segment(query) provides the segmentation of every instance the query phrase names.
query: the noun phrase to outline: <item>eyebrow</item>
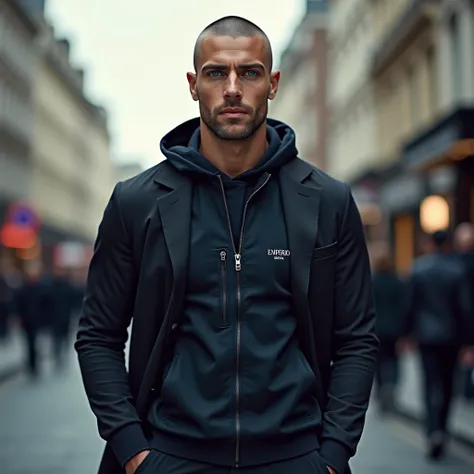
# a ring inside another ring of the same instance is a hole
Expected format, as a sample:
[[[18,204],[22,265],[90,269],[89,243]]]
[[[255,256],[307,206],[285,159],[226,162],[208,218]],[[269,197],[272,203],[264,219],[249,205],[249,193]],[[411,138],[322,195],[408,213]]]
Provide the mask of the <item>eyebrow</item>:
[[[244,69],[256,69],[265,70],[265,67],[260,63],[250,63],[248,64],[243,64],[239,66],[239,68]]]
[[[202,67],[201,72],[205,72],[209,70],[218,70],[222,71],[228,69],[228,66],[223,64],[209,64]],[[238,69],[258,69],[264,71],[265,71],[265,67],[262,64],[258,63],[250,63],[246,64],[242,64],[238,66]]]
[[[226,65],[218,64],[210,64],[203,66],[201,70],[203,72],[210,70],[226,70],[227,68],[227,66]]]

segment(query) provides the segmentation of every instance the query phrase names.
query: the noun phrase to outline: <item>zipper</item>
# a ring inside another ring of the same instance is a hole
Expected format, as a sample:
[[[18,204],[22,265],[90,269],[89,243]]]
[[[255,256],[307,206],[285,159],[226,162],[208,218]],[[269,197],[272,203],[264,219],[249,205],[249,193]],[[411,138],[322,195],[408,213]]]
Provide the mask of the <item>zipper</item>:
[[[222,304],[222,322],[223,326],[227,326],[227,292],[226,275],[227,259],[227,255],[226,251],[222,250],[220,252],[220,258],[221,280]]]
[[[242,314],[241,303],[241,296],[240,273],[242,269],[242,247],[248,206],[253,197],[267,184],[271,176],[269,173],[263,183],[256,189],[252,193],[247,200],[244,207],[238,245],[237,248],[234,241],[230,216],[224,185],[220,174],[218,177],[224,202],[231,243],[234,253],[235,266],[237,285],[237,325],[236,348],[236,381],[235,385],[236,401],[236,415],[235,419],[236,433],[235,459],[234,466],[238,469],[240,462],[240,433],[241,429],[240,416],[240,378],[239,374],[240,370],[241,334],[241,318]]]

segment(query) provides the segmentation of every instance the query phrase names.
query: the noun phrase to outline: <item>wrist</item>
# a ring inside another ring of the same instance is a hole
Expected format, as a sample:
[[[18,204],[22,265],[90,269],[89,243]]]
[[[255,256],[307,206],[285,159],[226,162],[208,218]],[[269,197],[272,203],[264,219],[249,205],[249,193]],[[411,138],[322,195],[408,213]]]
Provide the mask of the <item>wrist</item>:
[[[125,464],[125,468],[126,474],[132,474],[137,470],[140,465],[145,459],[150,452],[150,450],[146,450],[140,452],[134,456]]]

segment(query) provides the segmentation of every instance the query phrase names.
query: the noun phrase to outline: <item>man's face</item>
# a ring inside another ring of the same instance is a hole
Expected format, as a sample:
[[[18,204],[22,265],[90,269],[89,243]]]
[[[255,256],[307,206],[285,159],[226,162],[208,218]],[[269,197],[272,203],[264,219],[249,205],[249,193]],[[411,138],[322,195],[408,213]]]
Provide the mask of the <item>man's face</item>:
[[[217,137],[223,140],[244,140],[250,138],[265,122],[268,111],[268,101],[275,97],[280,76],[279,72],[272,73],[269,71],[267,46],[264,38],[259,36],[234,38],[226,36],[207,35],[201,41],[199,58],[196,66],[197,70],[196,74],[188,73],[187,76],[192,97],[199,102],[200,113],[202,121]]]

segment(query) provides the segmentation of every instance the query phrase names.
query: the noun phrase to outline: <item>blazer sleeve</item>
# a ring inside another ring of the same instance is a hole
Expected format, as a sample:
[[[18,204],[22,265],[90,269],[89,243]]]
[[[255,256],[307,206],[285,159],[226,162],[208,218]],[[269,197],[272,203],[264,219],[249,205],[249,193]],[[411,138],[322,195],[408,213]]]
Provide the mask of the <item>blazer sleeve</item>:
[[[332,363],[328,394],[328,400],[323,416],[323,429],[320,452],[322,459],[339,474],[345,472],[349,459],[354,455],[363,431],[375,370],[378,353],[378,343],[369,261],[361,219],[350,190],[346,187],[346,203],[339,234],[339,247],[336,263],[334,315],[332,342]]]
[[[77,351],[84,385],[91,408],[97,419],[100,436],[108,442],[122,466],[132,457],[139,452],[149,448],[130,390],[125,363],[125,346],[128,336],[127,329],[131,320],[135,295],[137,277],[133,261],[130,236],[125,227],[120,205],[120,182],[115,188],[109,201],[100,224],[88,275],[87,284],[75,347]]]

